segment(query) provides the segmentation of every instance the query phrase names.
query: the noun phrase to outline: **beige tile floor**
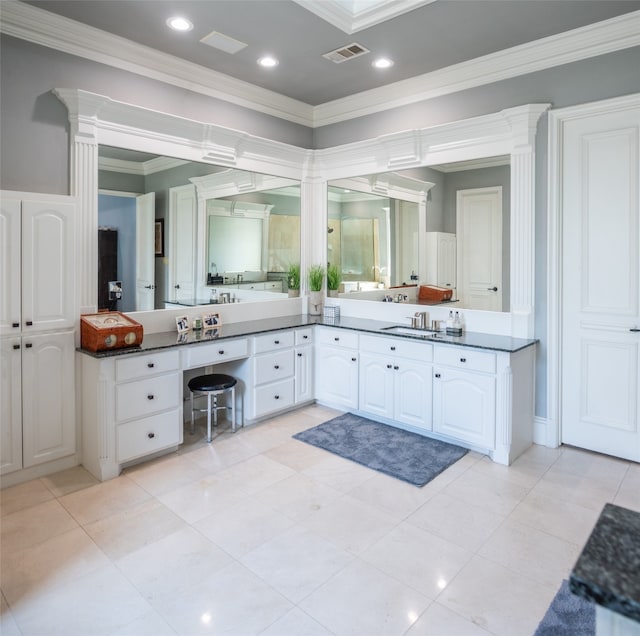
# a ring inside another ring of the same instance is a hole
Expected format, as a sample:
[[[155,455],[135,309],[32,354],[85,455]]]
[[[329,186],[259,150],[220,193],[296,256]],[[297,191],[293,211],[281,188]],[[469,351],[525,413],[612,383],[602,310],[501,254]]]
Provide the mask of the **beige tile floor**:
[[[214,634],[280,636],[432,636],[531,635],[583,546],[603,504],[609,501],[640,511],[640,465],[574,449],[533,447],[508,469],[471,452],[422,489],[408,485],[292,439],[291,435],[335,416],[334,410],[312,406],[236,432],[221,432],[211,445],[187,434],[181,451],[128,469],[118,478],[101,484],[79,467],[1,491],[1,636],[145,636]]]

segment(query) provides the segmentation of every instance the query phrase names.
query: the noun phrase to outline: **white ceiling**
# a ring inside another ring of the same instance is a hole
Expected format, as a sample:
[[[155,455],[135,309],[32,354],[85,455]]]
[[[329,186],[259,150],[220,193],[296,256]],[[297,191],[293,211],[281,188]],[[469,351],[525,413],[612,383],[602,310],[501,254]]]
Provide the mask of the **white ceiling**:
[[[117,0],[2,0],[1,32],[239,104],[309,126],[323,125],[612,51],[640,45],[640,0]],[[356,41],[372,52],[339,64],[323,59],[323,54]],[[213,30],[248,45],[232,55],[199,42]],[[194,23],[193,31],[178,33],[168,30],[165,19],[179,12]],[[382,54],[394,59],[394,67],[380,72],[371,66],[373,58]],[[261,69],[255,61],[266,52],[276,56],[280,62],[275,69]]]

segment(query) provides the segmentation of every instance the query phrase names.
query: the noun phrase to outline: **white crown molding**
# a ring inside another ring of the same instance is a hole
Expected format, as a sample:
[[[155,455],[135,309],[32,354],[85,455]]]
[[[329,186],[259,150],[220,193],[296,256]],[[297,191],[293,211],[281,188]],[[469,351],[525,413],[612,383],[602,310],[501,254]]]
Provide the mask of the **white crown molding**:
[[[372,114],[495,82],[640,45],[640,10],[631,13],[521,45],[454,65],[429,73],[319,105],[314,108],[314,128]]]
[[[0,15],[0,31],[8,35],[163,82],[306,126],[311,126],[313,119],[313,107],[302,102],[256,86],[145,46],[15,0],[2,0],[2,9]]]
[[[640,45],[640,10],[631,13],[508,49],[389,85],[323,104],[314,107],[144,46],[14,0],[3,0],[0,16],[0,31],[12,36],[141,75],[309,127],[319,127],[400,107],[467,89],[572,62]]]
[[[166,170],[172,169],[188,163],[187,161],[168,157],[158,157],[147,161],[141,162],[105,157],[98,157],[98,166],[99,170],[128,174],[132,174],[140,176],[145,176]]]
[[[396,17],[419,7],[437,0],[381,0],[374,5],[358,11],[356,7],[358,3],[341,0],[324,0],[320,2],[311,2],[307,0],[293,0],[299,5],[346,33],[351,34]],[[347,8],[350,4],[354,9]]]

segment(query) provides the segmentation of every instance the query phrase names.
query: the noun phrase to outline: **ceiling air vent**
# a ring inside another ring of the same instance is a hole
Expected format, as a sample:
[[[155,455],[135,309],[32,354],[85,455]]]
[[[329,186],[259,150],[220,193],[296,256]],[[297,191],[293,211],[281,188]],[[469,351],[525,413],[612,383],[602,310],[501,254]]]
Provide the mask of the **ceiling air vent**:
[[[360,44],[353,43],[348,45],[327,53],[321,56],[335,63],[340,63],[371,52]]]

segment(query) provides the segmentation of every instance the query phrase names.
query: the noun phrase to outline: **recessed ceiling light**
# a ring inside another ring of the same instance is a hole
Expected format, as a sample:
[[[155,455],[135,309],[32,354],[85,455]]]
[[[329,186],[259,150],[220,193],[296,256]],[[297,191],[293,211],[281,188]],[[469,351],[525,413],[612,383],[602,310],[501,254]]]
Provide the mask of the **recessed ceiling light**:
[[[390,68],[394,63],[391,59],[387,58],[377,58],[372,64],[375,68],[382,69]]]
[[[269,55],[267,55],[258,59],[258,64],[266,68],[271,68],[277,66],[279,62],[277,59]]]
[[[181,31],[185,32],[193,29],[193,23],[186,18],[179,16],[175,16],[168,19],[166,23],[169,27],[177,31]]]

